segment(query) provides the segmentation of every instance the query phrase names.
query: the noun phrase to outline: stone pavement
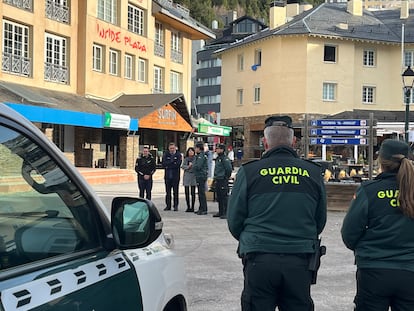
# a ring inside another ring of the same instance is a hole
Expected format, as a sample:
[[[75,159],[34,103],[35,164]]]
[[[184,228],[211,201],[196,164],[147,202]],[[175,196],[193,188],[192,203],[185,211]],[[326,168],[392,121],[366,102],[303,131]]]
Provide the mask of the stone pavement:
[[[208,201],[209,214],[205,216],[199,216],[192,213],[185,213],[184,187],[180,184],[180,203],[178,212],[168,211],[163,211],[165,195],[164,184],[162,178],[157,178],[154,182],[152,198],[160,213],[164,223],[164,232],[173,234],[175,241],[175,251],[184,258],[186,264],[187,282],[189,290],[188,311],[240,311],[240,294],[243,284],[242,268],[240,260],[236,254],[237,243],[228,231],[226,221],[211,217],[218,210],[216,202]],[[343,246],[340,234],[344,212],[329,211],[328,220],[322,236],[323,244],[327,246],[327,254],[322,259],[322,263],[318,278],[318,283],[312,287],[312,294],[315,304],[315,311],[353,311],[353,297],[355,293],[355,270],[353,254]],[[93,187],[101,198],[109,200],[105,202],[108,206],[112,196],[134,196],[138,194],[137,183],[128,183],[94,185]]]

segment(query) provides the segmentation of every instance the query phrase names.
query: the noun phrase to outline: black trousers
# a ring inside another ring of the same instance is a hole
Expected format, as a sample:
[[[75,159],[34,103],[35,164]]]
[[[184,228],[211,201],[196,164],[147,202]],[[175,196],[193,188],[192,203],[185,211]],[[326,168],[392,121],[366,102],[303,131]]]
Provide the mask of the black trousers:
[[[410,311],[414,310],[414,272],[404,270],[371,268],[373,269],[363,268],[357,270],[356,276],[357,280],[357,293],[354,301],[356,306],[355,311],[388,311],[390,306],[392,311]]]
[[[195,201],[195,195],[196,197],[195,190],[196,186],[184,186],[185,192],[185,197],[188,210],[189,209],[194,209]],[[190,193],[191,195],[191,200],[190,197]]]
[[[151,194],[153,185],[153,181],[152,178],[146,180],[142,177],[141,176],[138,180],[139,196],[139,197],[144,198],[145,193],[146,195],[146,199],[151,200]]]
[[[227,211],[228,193],[228,180],[226,179],[218,179],[215,181],[215,185],[216,197],[218,203],[219,213],[221,215],[225,216]]]
[[[179,179],[165,179],[166,195],[165,201],[167,209],[171,209],[171,200],[172,198],[171,193],[171,189],[173,193],[173,206],[174,208],[178,208],[179,200]]]
[[[196,179],[197,185],[197,189],[199,200],[199,210],[207,212],[207,208],[206,189],[206,183],[207,179],[203,178],[198,178]]]
[[[311,277],[311,273],[308,268],[309,264],[308,256],[305,254],[265,254],[258,253],[246,255],[243,259],[244,269],[244,288],[242,294],[241,301],[242,311],[275,311],[276,306],[281,311],[314,311],[314,305],[310,293]]]

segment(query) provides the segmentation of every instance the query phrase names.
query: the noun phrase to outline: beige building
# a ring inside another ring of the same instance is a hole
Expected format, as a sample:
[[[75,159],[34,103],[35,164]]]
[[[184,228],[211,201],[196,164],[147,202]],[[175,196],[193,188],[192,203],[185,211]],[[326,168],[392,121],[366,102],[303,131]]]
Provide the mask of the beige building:
[[[363,10],[361,0],[354,0],[347,3],[325,3],[313,9],[295,4],[276,3],[270,10],[270,28],[260,33],[252,36],[216,53],[222,59],[222,87],[221,124],[234,127],[233,140],[243,139],[245,158],[258,157],[263,149],[260,142],[265,118],[270,115],[287,114],[293,117],[297,137],[302,138],[305,115],[311,119],[333,116],[346,111],[364,111],[367,118],[369,110],[375,112],[375,117],[379,117],[382,112],[391,112],[393,121],[398,121],[399,131],[403,130],[404,108],[401,74],[408,65],[413,65],[414,57],[414,25],[409,14],[408,1],[403,1],[403,9],[372,11]],[[401,45],[402,24],[406,25],[404,52]]]
[[[169,0],[90,1],[72,0],[3,0],[0,4],[0,16],[2,20],[1,44],[2,52],[2,69],[0,73],[0,101],[6,102],[38,125],[77,166],[96,166],[132,168],[140,145],[149,145],[156,154],[162,152],[171,140],[180,146],[184,146],[187,133],[191,131],[190,108],[185,99],[190,98],[191,64],[191,40],[213,38],[214,34],[191,18],[190,13],[187,9]]]

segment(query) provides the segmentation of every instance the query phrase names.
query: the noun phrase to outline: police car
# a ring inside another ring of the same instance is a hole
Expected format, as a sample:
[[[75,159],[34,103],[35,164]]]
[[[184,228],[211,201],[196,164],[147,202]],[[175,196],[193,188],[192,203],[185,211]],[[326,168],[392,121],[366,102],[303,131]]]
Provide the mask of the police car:
[[[163,235],[161,218],[153,203],[143,199],[122,197],[114,198],[110,214],[90,187],[56,146],[45,137],[43,133],[27,120],[0,102],[0,310],[86,310],[90,311],[113,310],[186,311],[186,292],[183,260],[172,252],[170,240]]]

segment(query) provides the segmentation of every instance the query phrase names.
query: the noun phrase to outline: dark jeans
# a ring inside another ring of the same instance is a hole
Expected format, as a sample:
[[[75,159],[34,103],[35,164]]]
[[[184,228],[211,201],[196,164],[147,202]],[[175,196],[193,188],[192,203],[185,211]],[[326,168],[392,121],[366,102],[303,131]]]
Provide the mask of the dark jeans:
[[[370,269],[366,268],[357,269],[356,279],[357,277],[357,293],[354,301],[356,305],[355,311],[388,311],[390,306],[392,311],[410,311],[414,310],[414,272],[405,270],[391,269],[384,269],[374,268]]]
[[[221,215],[225,216],[227,211],[228,193],[229,190],[228,185],[228,180],[226,179],[219,179],[215,181],[215,185],[216,197],[218,203],[219,213]]]
[[[205,178],[197,178],[196,180],[197,184],[197,188],[199,200],[199,205],[200,203],[199,209],[200,211],[204,211],[207,212],[207,208],[206,191],[206,183],[207,179]]]
[[[314,311],[314,305],[310,293],[311,277],[311,273],[308,269],[309,262],[307,254],[258,254],[249,254],[243,258],[244,286],[241,299],[242,311],[274,311],[277,305],[279,311]]]
[[[173,193],[173,206],[174,208],[178,208],[179,200],[179,179],[165,179],[166,195],[165,201],[167,209],[171,209],[171,189]]]
[[[151,193],[153,185],[153,181],[152,178],[146,180],[143,178],[138,178],[139,197],[144,198],[145,193],[146,195],[146,199],[151,200]]]

